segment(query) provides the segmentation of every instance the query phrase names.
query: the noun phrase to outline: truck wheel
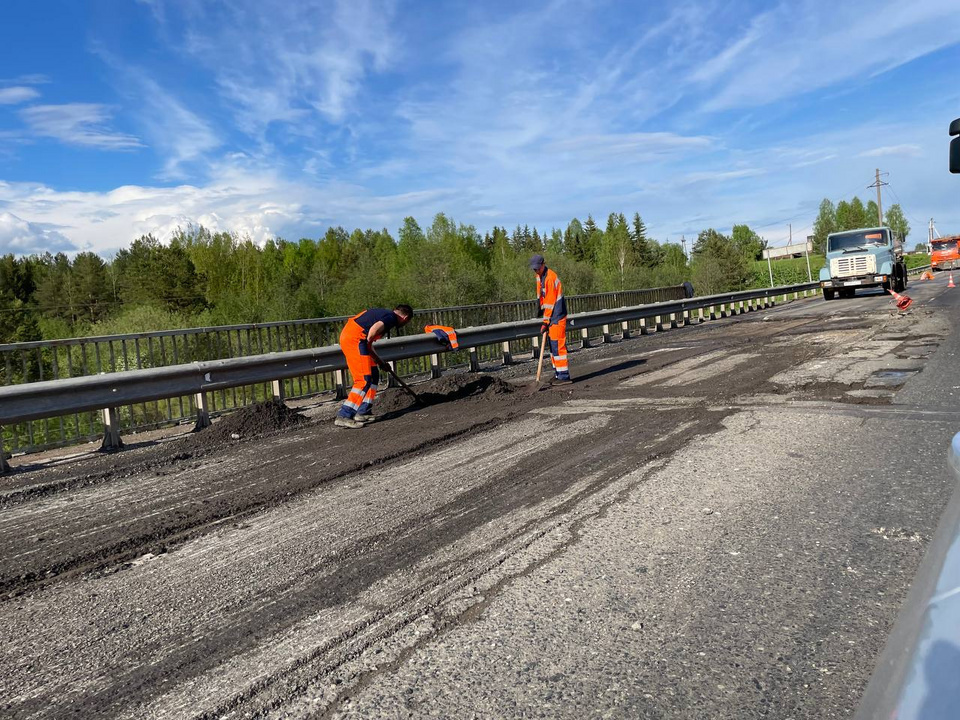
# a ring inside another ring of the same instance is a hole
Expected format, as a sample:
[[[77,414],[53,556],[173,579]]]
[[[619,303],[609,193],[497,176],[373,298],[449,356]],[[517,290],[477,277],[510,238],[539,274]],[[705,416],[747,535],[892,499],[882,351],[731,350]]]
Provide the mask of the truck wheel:
[[[835,291],[832,289],[823,288],[823,297],[825,301],[829,301],[835,299]]]

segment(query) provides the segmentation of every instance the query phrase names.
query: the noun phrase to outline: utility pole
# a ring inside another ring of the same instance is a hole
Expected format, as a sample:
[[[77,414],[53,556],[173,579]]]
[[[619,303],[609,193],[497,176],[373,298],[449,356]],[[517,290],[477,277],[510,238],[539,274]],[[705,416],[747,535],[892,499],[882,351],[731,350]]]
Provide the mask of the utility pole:
[[[881,174],[879,168],[876,168],[875,183],[867,187],[870,188],[876,188],[877,194],[878,220],[878,227],[884,227],[881,194],[881,187],[889,184],[885,182],[881,182],[880,178]]]
[[[932,217],[929,222],[928,231],[928,246],[927,250],[928,254],[932,253],[932,245],[934,237],[934,221]]]
[[[687,255],[686,246],[685,234],[683,234],[681,239],[681,243],[683,252],[685,256],[686,259]]]
[[[770,248],[768,248],[764,251],[767,257],[769,278],[770,282],[771,289],[774,286],[772,270],[772,266],[770,256]]]

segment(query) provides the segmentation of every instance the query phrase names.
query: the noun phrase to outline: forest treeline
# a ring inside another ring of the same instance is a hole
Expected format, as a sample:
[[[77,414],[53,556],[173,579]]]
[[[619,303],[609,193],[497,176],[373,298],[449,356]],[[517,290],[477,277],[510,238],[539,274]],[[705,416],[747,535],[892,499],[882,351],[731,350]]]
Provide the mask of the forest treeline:
[[[602,228],[592,217],[544,232],[521,225],[510,231],[500,226],[485,234],[439,213],[425,230],[411,216],[405,219],[395,238],[388,230],[330,228],[320,239],[272,240],[261,246],[235,234],[192,227],[180,230],[166,243],[147,234],[107,259],[92,253],[0,257],[0,342],[10,342],[351,314],[364,308],[406,302],[420,308],[530,299],[535,283],[526,262],[531,253],[541,252],[562,278],[567,295],[679,284],[690,279],[699,295],[741,289],[762,281],[753,268],[766,243],[746,225],[736,225],[729,236],[709,228],[698,235],[688,259],[679,243],[660,243],[651,238],[639,213],[628,219],[623,213],[612,213]]]

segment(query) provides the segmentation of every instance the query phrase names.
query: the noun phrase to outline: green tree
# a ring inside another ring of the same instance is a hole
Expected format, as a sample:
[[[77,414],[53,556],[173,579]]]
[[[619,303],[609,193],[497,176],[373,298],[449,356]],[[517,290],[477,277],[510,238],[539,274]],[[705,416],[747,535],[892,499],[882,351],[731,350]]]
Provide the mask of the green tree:
[[[571,259],[578,261],[584,260],[585,256],[584,251],[584,229],[582,224],[577,218],[573,218],[568,225],[564,233],[564,254]]]
[[[759,260],[763,258],[763,251],[767,248],[767,243],[756,233],[745,225],[734,225],[732,231],[732,240],[737,249],[746,256],[748,260]]]
[[[910,230],[910,226],[899,204],[892,204],[887,210],[885,217],[886,223],[893,233],[901,238],[905,242]]]
[[[654,253],[651,252],[650,243],[647,233],[647,229],[639,213],[637,211],[633,217],[631,233],[631,240],[633,244],[635,257],[640,264],[647,267],[652,267],[655,263]]]
[[[737,290],[746,286],[750,279],[750,268],[744,255],[737,247],[730,238],[711,228],[699,234],[693,250],[693,281],[698,294],[712,294]]]
[[[825,198],[820,203],[818,215],[813,225],[814,251],[820,254],[825,254],[826,250],[826,239],[829,234],[837,231],[838,225],[836,209],[830,200]]]
[[[603,233],[597,255],[597,267],[600,277],[602,290],[624,290],[630,284],[636,283],[636,260],[628,226],[623,215],[611,214],[608,218],[607,230]]]

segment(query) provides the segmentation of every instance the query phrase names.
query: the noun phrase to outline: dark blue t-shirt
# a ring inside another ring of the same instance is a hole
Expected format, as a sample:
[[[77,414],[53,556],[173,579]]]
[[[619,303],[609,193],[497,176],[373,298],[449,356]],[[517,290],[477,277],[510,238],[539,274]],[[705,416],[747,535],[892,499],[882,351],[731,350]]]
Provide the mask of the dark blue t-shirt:
[[[378,321],[382,321],[384,325],[384,334],[398,326],[399,320],[397,316],[392,310],[381,308],[372,308],[367,310],[353,320],[365,330],[368,334],[372,326]]]

